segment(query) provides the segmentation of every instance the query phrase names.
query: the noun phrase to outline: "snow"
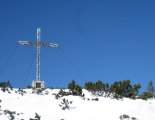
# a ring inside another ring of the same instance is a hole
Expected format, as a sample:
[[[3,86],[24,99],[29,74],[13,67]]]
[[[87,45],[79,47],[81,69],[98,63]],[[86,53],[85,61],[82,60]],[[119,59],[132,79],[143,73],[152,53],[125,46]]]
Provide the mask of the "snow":
[[[6,110],[13,111],[17,112],[13,115],[15,116],[15,120],[22,120],[20,119],[28,120],[31,118],[35,118],[35,113],[37,113],[40,117],[41,115],[41,120],[120,120],[120,116],[125,114],[130,116],[130,118],[134,117],[138,120],[155,120],[155,101],[154,99],[145,101],[144,100],[136,99],[138,100],[133,100],[126,98],[119,100],[108,98],[103,97],[99,97],[94,96],[89,92],[87,90],[83,90],[85,97],[76,96],[72,96],[72,95],[62,97],[58,99],[55,98],[55,94],[59,93],[59,89],[47,89],[43,91],[43,92],[39,94],[35,93],[34,94],[32,89],[25,89],[23,90],[27,93],[21,94],[19,94],[18,89],[12,89],[14,90],[9,90],[11,93],[0,91],[0,100],[3,102],[0,102],[0,120],[10,120],[10,118],[9,114],[4,114],[5,109]],[[70,109],[62,110],[63,109],[59,106],[64,98],[73,103],[69,105]],[[91,100],[95,98],[98,98],[98,101]],[[131,119],[123,119],[126,120],[133,120]]]

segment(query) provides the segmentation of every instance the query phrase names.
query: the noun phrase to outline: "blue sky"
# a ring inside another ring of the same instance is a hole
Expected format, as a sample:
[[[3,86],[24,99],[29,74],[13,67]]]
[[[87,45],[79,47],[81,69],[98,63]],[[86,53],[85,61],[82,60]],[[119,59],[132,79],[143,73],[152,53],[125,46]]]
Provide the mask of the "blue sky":
[[[36,41],[36,28],[40,27],[42,31],[41,36],[41,41],[58,43],[60,47],[58,49],[52,48],[41,48],[41,79],[46,81],[46,86],[61,87],[66,87],[69,82],[73,79],[82,86],[86,81],[94,81],[101,80],[106,83],[111,83],[117,80],[123,80],[130,79],[134,85],[134,83],[141,83],[144,90],[146,89],[148,81],[151,80],[155,83],[155,23],[155,1],[129,0],[111,0],[107,1],[103,0],[86,1],[74,0],[35,0],[31,1],[25,0],[0,0],[0,54],[1,55],[0,64],[1,71],[0,77],[0,81],[6,80],[10,80],[15,87],[23,87],[35,80],[35,69],[36,71],[35,60],[32,61],[36,49],[33,47],[28,47],[18,46],[16,50],[4,69],[2,69],[11,53],[16,46],[18,40],[23,40]]]

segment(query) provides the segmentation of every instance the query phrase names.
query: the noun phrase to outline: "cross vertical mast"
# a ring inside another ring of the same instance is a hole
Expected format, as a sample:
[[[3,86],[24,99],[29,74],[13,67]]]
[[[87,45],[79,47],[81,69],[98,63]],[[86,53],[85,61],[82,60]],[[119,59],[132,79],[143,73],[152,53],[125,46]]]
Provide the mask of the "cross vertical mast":
[[[37,60],[36,63],[37,61],[36,66],[36,81],[40,81],[40,45],[41,33],[41,29],[39,28],[37,28],[37,41],[36,46],[37,50],[36,59]]]

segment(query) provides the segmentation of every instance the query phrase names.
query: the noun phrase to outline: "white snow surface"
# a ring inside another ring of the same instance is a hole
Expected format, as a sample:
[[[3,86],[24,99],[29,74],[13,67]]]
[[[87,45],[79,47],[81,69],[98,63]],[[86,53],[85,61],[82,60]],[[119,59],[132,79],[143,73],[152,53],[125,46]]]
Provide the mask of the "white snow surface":
[[[59,99],[56,99],[54,94],[57,94],[59,91],[59,89],[47,89],[45,90],[40,94],[33,93],[33,89],[23,89],[26,93],[23,95],[15,92],[19,89],[13,89],[12,91],[10,90],[11,93],[0,91],[0,101],[1,99],[0,106],[0,120],[11,120],[9,114],[4,114],[4,111],[7,110],[11,111],[15,111],[14,118],[15,116],[14,120],[28,120],[31,118],[35,118],[35,113],[36,113],[41,116],[41,120],[120,120],[120,116],[125,114],[130,116],[131,117],[127,119],[122,119],[125,120],[132,120],[131,118],[134,117],[138,120],[155,120],[155,99],[144,101],[145,100],[136,99],[138,100],[133,100],[126,98],[119,100],[108,98],[102,97],[98,97],[94,96],[89,92],[87,90],[83,89],[84,97],[77,96],[73,96],[71,95],[63,97]],[[67,99],[73,103],[69,104],[70,108],[71,109],[62,110],[62,108],[58,105],[61,104],[63,98]],[[91,99],[96,98],[100,99],[98,101],[94,101]]]

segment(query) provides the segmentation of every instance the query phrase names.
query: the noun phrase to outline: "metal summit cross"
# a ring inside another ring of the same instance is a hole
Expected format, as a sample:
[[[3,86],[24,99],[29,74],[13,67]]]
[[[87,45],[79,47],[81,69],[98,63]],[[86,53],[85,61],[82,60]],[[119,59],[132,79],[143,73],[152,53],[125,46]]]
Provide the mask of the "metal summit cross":
[[[40,80],[40,48],[41,46],[46,47],[57,48],[58,46],[58,44],[52,43],[42,42],[40,41],[41,37],[41,29],[39,28],[37,28],[37,42],[25,41],[18,41],[18,45],[27,46],[35,46],[37,48],[36,52],[37,50],[36,55],[36,80],[32,81],[32,87],[35,88],[43,88],[45,87],[44,83],[45,85],[44,81]]]

